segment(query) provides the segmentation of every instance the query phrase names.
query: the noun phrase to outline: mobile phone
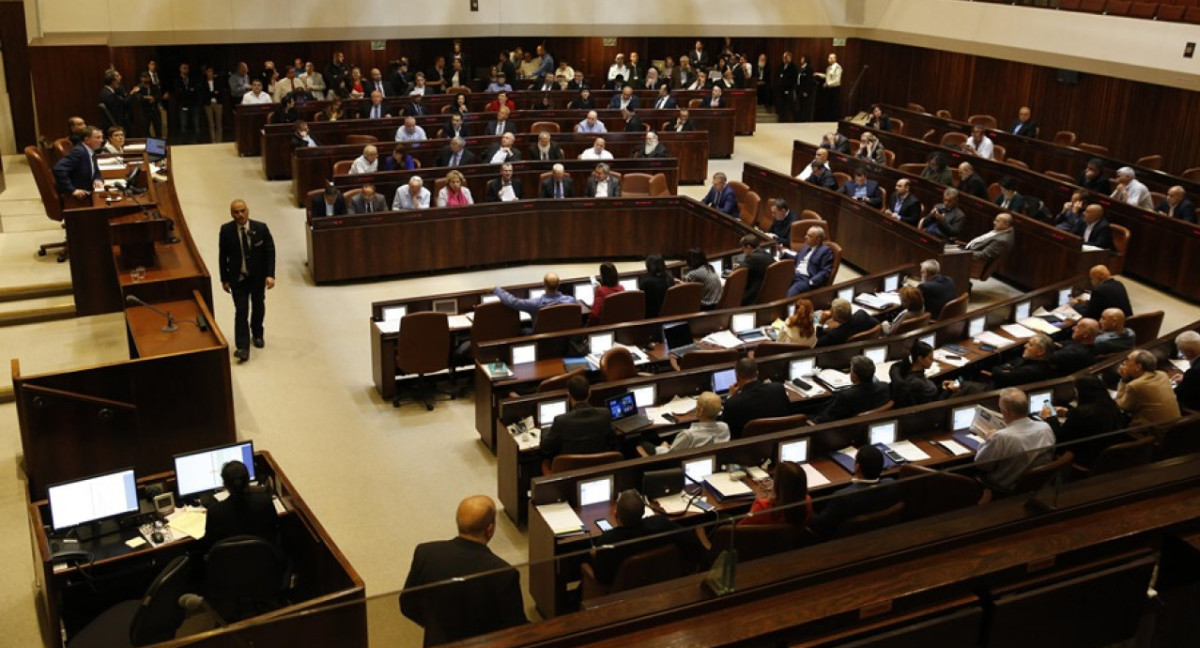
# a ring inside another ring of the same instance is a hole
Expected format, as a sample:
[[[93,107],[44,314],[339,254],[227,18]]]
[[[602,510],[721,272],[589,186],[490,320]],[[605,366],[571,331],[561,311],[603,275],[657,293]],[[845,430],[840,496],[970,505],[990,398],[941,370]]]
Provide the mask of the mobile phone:
[[[980,344],[979,347],[982,350],[986,352],[993,352],[997,351],[997,347],[989,344]]]
[[[712,505],[708,503],[704,498],[698,498],[692,502],[692,505],[704,511],[709,511],[713,510]]]
[[[904,463],[904,460],[902,456],[893,450],[889,448],[889,449],[884,450],[883,454],[895,463],[898,464]]]
[[[595,520],[595,525],[603,532],[607,532],[613,529],[612,524],[606,519],[603,518]]]

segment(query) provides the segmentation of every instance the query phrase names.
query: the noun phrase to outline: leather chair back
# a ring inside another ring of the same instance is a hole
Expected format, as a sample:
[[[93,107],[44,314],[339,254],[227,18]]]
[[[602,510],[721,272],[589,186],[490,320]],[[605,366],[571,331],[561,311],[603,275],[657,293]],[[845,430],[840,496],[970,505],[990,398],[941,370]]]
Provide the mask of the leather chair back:
[[[807,344],[785,343],[765,341],[760,343],[754,348],[753,353],[756,360],[786,353],[810,349],[812,346]]]
[[[1106,156],[1109,152],[1107,147],[1101,145],[1086,143],[1079,143],[1076,147],[1088,152]]]
[[[847,537],[887,527],[901,522],[903,518],[905,505],[904,501],[900,501],[895,504],[882,510],[852,517],[844,521],[838,528],[833,537]],[[884,487],[896,487],[895,485]]]
[[[690,350],[678,359],[678,366],[680,371],[713,365],[731,365],[739,359],[740,355],[738,349],[721,349],[709,350]]]
[[[1130,231],[1126,227],[1114,224],[1110,224],[1115,254],[1111,255],[1108,264],[1111,274],[1118,275],[1123,273],[1123,268],[1127,255],[1127,250],[1131,236]]]
[[[68,155],[69,151],[74,147],[69,138],[65,137],[56,139],[52,144],[51,148],[53,152],[54,158],[51,164],[55,163]]]
[[[897,167],[900,172],[919,176],[926,166],[926,164],[920,163],[902,163]]]
[[[895,117],[890,117],[890,132],[899,135],[904,135],[905,125],[903,120]]]
[[[882,324],[877,324],[877,325],[869,329],[850,336],[847,340],[848,343],[877,339],[882,335]]]
[[[912,102],[908,102],[906,105],[906,109],[915,112],[923,113],[928,114],[925,108],[920,104]]]
[[[1077,137],[1075,132],[1067,130],[1061,130],[1056,132],[1051,142],[1056,146],[1063,147],[1070,147],[1075,144]]]
[[[930,143],[935,143],[935,140],[937,132],[936,129],[931,128],[926,131],[921,137],[922,141]]]
[[[1067,183],[1074,184],[1076,179],[1071,176],[1067,174],[1050,170],[1044,171],[1044,175],[1045,175]]]
[[[948,110],[944,109],[940,109],[936,111],[935,115],[940,118],[949,120],[953,120],[952,113]]]
[[[895,152],[884,148],[885,165],[890,168],[894,168],[895,162]],[[898,120],[892,120],[894,125]]]
[[[560,454],[555,456],[550,465],[550,474],[556,474],[622,461],[625,457],[619,452],[612,451],[592,454]]]
[[[621,190],[622,197],[646,197],[651,195],[650,190],[651,174],[632,172],[634,173],[626,173],[622,179]]]
[[[1200,415],[1193,414],[1162,425],[1156,433],[1160,437],[1155,458],[1158,460],[1200,452]]]
[[[925,313],[917,317],[907,318],[891,330],[890,335],[895,336],[901,335],[910,332],[927,325],[931,318],[930,313]]]
[[[733,271],[725,280],[721,296],[713,310],[723,310],[740,306],[744,295],[748,279],[748,268],[742,267]]]
[[[1004,162],[1006,159],[1006,148],[1003,146],[998,144],[993,146],[993,159],[1000,162]]]
[[[1074,458],[1074,453],[1066,450],[1062,455],[1051,461],[1027,470],[1021,475],[1013,486],[1012,491],[1017,493],[1035,491],[1057,475],[1064,474],[1069,470]],[[1052,452],[1052,448],[1045,451]]]
[[[465,94],[471,94],[472,92],[471,88],[466,86],[450,86],[445,89],[445,93],[450,95]]]
[[[905,519],[914,520],[985,503],[993,498],[991,492],[978,481],[960,474],[934,470],[920,465],[907,463],[900,466],[898,485],[901,489],[901,497],[905,504]]]
[[[785,298],[790,287],[796,263],[788,258],[771,264],[766,270],[755,304],[764,304]]]
[[[635,554],[625,559],[618,569],[609,592],[616,593],[680,577],[684,574],[683,558],[675,544],[668,544],[657,548]]]
[[[946,303],[939,315],[938,321],[944,321],[957,316],[967,313],[967,305],[969,294],[965,292]]]
[[[787,430],[803,428],[808,422],[808,417],[804,414],[795,414],[790,416],[754,419],[750,421],[744,426],[742,434],[743,438]]]
[[[704,285],[693,281],[672,285],[667,290],[659,313],[659,317],[687,315],[700,311],[701,301]]]
[[[604,300],[600,320],[601,325],[617,324],[645,319],[646,307],[645,293],[640,290],[626,290],[608,296]]]
[[[834,175],[836,187],[840,190],[845,184],[851,180],[851,176],[849,174],[839,171],[837,171],[832,174]]]
[[[805,210],[801,213],[802,218],[793,222],[791,226],[789,235],[790,245],[793,250],[797,250],[804,245],[805,236],[807,232],[811,227],[818,226],[825,230],[827,239],[831,236],[829,223],[810,210]]]
[[[552,306],[544,307],[537,312],[533,334],[549,333],[578,328],[582,326],[582,312],[578,304],[557,304]]]
[[[740,181],[731,180],[726,183],[732,191],[738,203],[740,204],[744,201],[746,196],[751,191],[748,185]]]
[[[227,624],[277,609],[283,605],[283,595],[287,588],[288,572],[286,561],[276,547],[256,536],[237,536],[217,542],[206,556],[205,598]]]
[[[552,121],[537,121],[532,124],[530,128],[530,133],[539,133],[544,131],[546,132],[557,133],[561,132],[561,127],[559,123]]]
[[[138,609],[135,613],[129,629],[129,636],[133,645],[139,646],[168,641],[174,638],[184,618],[184,609],[179,603],[179,598],[187,592],[191,573],[188,556],[184,555],[173,559],[156,577],[141,600]]]
[[[1142,438],[1112,445],[1101,452],[1091,467],[1091,474],[1096,475],[1113,472],[1148,464],[1153,458],[1155,437],[1148,435]]]
[[[62,199],[57,190],[56,183],[49,165],[41,151],[37,147],[28,146],[23,150],[29,164],[40,196],[48,218],[56,223],[64,220]]]
[[[433,311],[406,314],[401,320],[397,342],[396,359],[397,367],[405,373],[416,374],[429,374],[449,368],[451,340],[447,314]]]
[[[1184,170],[1180,175],[1182,178],[1196,182],[1196,181],[1200,181],[1200,167],[1193,167]]]
[[[623,347],[612,347],[601,356],[600,369],[603,381],[608,382],[626,379],[637,376],[637,371],[632,355],[628,349]]]
[[[1163,155],[1153,154],[1155,155],[1144,156],[1140,158],[1135,162],[1135,166],[1155,170],[1160,170],[1162,165],[1163,159]]]
[[[839,244],[831,241],[827,241],[827,245],[832,249],[833,257],[831,272],[828,283],[830,285],[836,282],[843,256],[843,250]]]
[[[942,135],[939,141],[939,144],[944,147],[957,148],[961,148],[967,139],[967,135],[961,132],[955,131],[948,131]]]
[[[584,375],[586,370],[581,368],[543,380],[539,385],[538,385],[536,392],[541,393],[565,389],[569,381],[576,375]]]
[[[1126,327],[1134,331],[1135,335],[1135,341],[1137,345],[1146,344],[1158,338],[1161,327],[1164,320],[1165,312],[1160,310],[1146,313],[1141,313],[1130,317],[1126,319]]]
[[[649,186],[649,195],[653,197],[670,195],[670,188],[664,173],[657,173],[650,177]]]
[[[868,416],[884,412],[890,410],[894,405],[894,400],[889,400],[881,405],[873,409],[862,412],[857,416]]]
[[[759,208],[761,204],[761,196],[756,192],[750,191],[746,193],[744,200],[739,200],[738,204],[740,215],[740,219],[744,224],[755,227]]]
[[[973,125],[981,126],[986,129],[997,129],[997,122],[995,116],[984,114],[970,115],[967,121]]]
[[[369,134],[348,134],[345,139],[345,144],[351,144],[362,145],[373,144],[379,141],[377,137]]]
[[[739,526],[735,531],[732,524],[724,524],[714,529],[710,538],[711,547],[706,563],[711,563],[725,550],[732,548],[736,549],[739,562],[768,557],[796,548],[802,529],[790,524],[753,524]]]
[[[334,163],[333,168],[333,176],[346,175],[350,173],[354,160],[339,160]]]

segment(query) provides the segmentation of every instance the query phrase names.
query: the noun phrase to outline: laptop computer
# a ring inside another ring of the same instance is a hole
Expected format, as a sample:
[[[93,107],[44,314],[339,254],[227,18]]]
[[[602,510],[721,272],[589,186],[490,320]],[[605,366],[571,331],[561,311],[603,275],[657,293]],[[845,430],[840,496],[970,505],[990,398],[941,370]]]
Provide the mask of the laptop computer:
[[[627,434],[651,425],[651,421],[637,406],[635,395],[631,392],[626,393],[606,400],[608,408],[613,420],[613,427],[623,434]]]
[[[680,356],[688,352],[699,348],[695,342],[689,323],[685,321],[683,322],[670,323],[662,325],[662,333],[666,352],[671,355]]]
[[[164,159],[167,153],[167,143],[165,139],[151,138],[146,138],[146,154],[151,161],[158,161]]]
[[[724,400],[728,398],[731,387],[735,384],[737,379],[735,369],[730,369],[717,371],[712,374],[712,391]]]

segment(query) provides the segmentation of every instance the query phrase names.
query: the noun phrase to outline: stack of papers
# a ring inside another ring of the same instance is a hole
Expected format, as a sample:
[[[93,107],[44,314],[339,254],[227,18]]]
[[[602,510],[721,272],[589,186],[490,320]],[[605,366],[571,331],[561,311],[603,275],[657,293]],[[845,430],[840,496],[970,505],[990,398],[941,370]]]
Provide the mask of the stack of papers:
[[[1173,358],[1169,360],[1169,361],[1175,368],[1182,372],[1187,372],[1191,368],[1191,364],[1188,360],[1180,358]]]
[[[809,489],[820,486],[825,485],[830,483],[830,480],[812,466],[809,464],[805,463],[801,465],[807,476],[807,484]]]
[[[815,382],[807,381],[813,387],[807,391],[789,381],[785,381],[784,384],[785,388],[801,396],[809,398],[827,393],[827,390]]]
[[[101,158],[97,160],[97,165],[100,170],[119,170],[125,168],[125,163],[120,157],[108,157],[106,158]]]
[[[177,508],[173,513],[167,516],[168,526],[173,530],[187,535],[197,540],[201,539],[205,536],[206,520],[206,513],[205,509],[183,508]]]
[[[965,366],[969,361],[961,355],[953,354],[946,350],[942,349],[935,349],[933,353],[934,359],[938,362],[950,365],[956,367],[960,367]],[[949,358],[952,354],[955,358]]]
[[[1036,332],[1018,323],[1019,324],[1006,324],[1001,326],[1002,331],[1012,337],[1021,339],[1033,337],[1036,333]]]
[[[696,506],[692,496],[685,491],[681,491],[680,493],[656,499],[655,502],[662,511],[668,515],[677,515],[685,513],[703,513],[704,510]]]
[[[716,494],[720,500],[743,497],[752,497],[754,493],[753,489],[741,481],[732,479],[729,472],[713,473],[705,478],[705,482]]]
[[[852,384],[849,374],[832,369],[826,368],[819,371],[815,376],[816,379],[821,381],[831,389],[836,391],[850,387]]]
[[[705,336],[702,340],[703,342],[726,349],[731,349],[736,348],[742,345],[744,342],[731,332],[727,330],[723,330]]]
[[[899,306],[901,303],[899,293],[889,292],[878,292],[876,293],[862,293],[854,297],[854,302],[858,303],[868,308],[876,310],[884,310],[892,306]]]
[[[1034,316],[1021,321],[1020,324],[1032,330],[1052,335],[1061,329],[1040,317]]]
[[[676,395],[671,401],[660,406],[646,408],[646,416],[655,424],[660,424],[665,420],[664,415],[669,414],[676,416],[682,416],[688,414],[694,410],[696,406],[696,398],[692,397]]]
[[[929,459],[930,456],[909,440],[893,442],[888,447],[909,462],[914,462]]]
[[[947,450],[956,456],[960,456],[968,454],[972,451],[951,439],[945,439],[937,442]]]
[[[999,348],[1005,348],[1017,343],[1015,341],[1001,336],[991,331],[985,331],[974,337],[978,343],[990,345]]]
[[[568,503],[556,503],[538,506],[535,509],[540,513],[547,525],[556,536],[568,535],[583,532],[585,527],[582,521]]]

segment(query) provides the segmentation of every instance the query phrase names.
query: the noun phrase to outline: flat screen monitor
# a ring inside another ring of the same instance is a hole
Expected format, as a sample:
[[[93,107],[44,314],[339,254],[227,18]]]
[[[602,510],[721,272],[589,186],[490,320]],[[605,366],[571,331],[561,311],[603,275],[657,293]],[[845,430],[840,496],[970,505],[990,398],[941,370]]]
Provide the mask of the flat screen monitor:
[[[627,278],[619,280],[619,284],[623,286],[624,290],[638,290],[637,279],[635,278]]]
[[[515,345],[511,348],[512,360],[512,365],[523,364],[535,362],[537,357],[536,350],[536,344],[527,344],[523,345]]]
[[[1058,298],[1058,306],[1063,306],[1068,304],[1070,300],[1071,294],[1071,289],[1069,288],[1059,289]]]
[[[884,279],[883,288],[883,292],[895,292],[899,289],[900,276],[897,274],[889,276]]]
[[[722,395],[728,393],[733,384],[736,382],[736,376],[735,369],[726,369],[728,370],[717,371],[712,374],[712,389],[715,394]]]
[[[985,329],[986,319],[985,317],[977,317],[969,321],[968,328],[968,336],[973,338],[983,333]]]
[[[840,289],[837,293],[837,297],[852,303],[855,294],[853,286],[848,288]]]
[[[567,403],[566,399],[555,399],[538,403],[537,411],[538,417],[538,424],[540,428],[548,428],[552,426],[555,418],[560,415],[566,413],[567,409]]]
[[[961,407],[953,408],[951,415],[951,427],[952,431],[969,430],[975,416],[975,405]]]
[[[1014,308],[1014,321],[1018,322],[1030,318],[1031,308],[1031,304],[1029,300],[1018,303]]]
[[[896,429],[897,425],[895,421],[888,421],[872,424],[869,428],[869,438],[872,445],[884,444],[887,445],[895,442],[896,438]]]
[[[715,456],[708,456],[682,462],[682,466],[685,474],[689,478],[688,483],[698,483],[703,482],[705,478],[715,472]]]
[[[653,407],[656,403],[656,386],[652,384],[631,389],[631,392],[634,396],[637,407],[642,408]]]
[[[222,489],[221,470],[230,461],[240,461],[247,467],[251,481],[255,480],[253,443],[248,441],[189,453],[180,454],[173,457],[177,483],[177,490],[181,498]]]
[[[491,294],[481,296],[481,303],[484,304],[496,302],[500,301],[499,295]]]
[[[533,289],[530,289],[528,293],[528,298],[531,300],[535,300],[540,298],[544,296],[546,291],[542,288],[537,288]]]
[[[589,335],[589,349],[592,354],[602,354],[611,349],[614,343],[614,332],[607,332]]]
[[[932,333],[918,339],[928,345],[932,348],[936,348],[936,334]]]
[[[590,306],[593,302],[595,294],[594,292],[595,288],[591,283],[587,282],[575,284],[573,292],[576,300]]]
[[[877,346],[864,349],[863,355],[873,361],[876,365],[880,365],[887,361],[887,346]]]
[[[593,479],[580,481],[578,484],[578,501],[580,507],[609,502],[612,500],[613,483],[613,475],[607,475],[602,477]]]
[[[448,315],[456,315],[458,310],[458,303],[456,299],[450,299],[434,300],[432,306],[433,311],[439,313],[444,313]]]
[[[803,463],[807,461],[808,451],[808,439],[801,439],[797,440],[780,442],[778,452],[780,462],[788,461],[799,463]]]
[[[133,469],[124,469],[50,486],[47,491],[53,530],[59,531],[80,525],[138,511],[136,480]]]
[[[388,322],[401,320],[406,315],[407,311],[406,306],[395,306],[391,307],[386,307],[382,309],[382,314],[383,320]]]
[[[1051,390],[1029,393],[1030,414],[1039,414],[1044,405],[1049,405],[1053,411],[1052,394]]]
[[[789,367],[789,379],[805,378],[814,375],[815,371],[815,358],[801,358],[803,359],[791,360]]]
[[[146,138],[146,153],[152,156],[162,157],[166,155],[167,151],[167,142],[165,139],[153,138]]]
[[[720,258],[709,259],[709,262],[713,269],[715,274],[719,276],[723,275],[725,267],[724,259]]]
[[[732,316],[730,328],[734,333],[739,333],[751,330],[756,327],[756,313],[739,313]]]
[[[665,324],[662,327],[663,340],[666,347],[665,351],[669,352],[670,350],[695,343],[689,324],[687,321]]]

